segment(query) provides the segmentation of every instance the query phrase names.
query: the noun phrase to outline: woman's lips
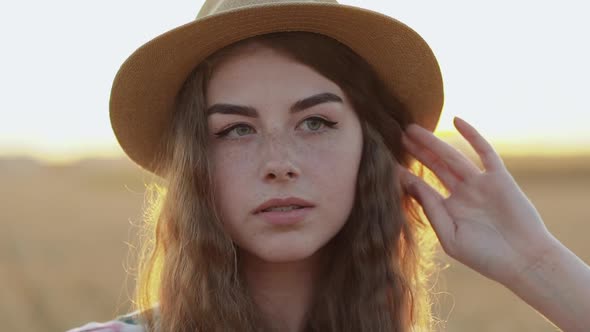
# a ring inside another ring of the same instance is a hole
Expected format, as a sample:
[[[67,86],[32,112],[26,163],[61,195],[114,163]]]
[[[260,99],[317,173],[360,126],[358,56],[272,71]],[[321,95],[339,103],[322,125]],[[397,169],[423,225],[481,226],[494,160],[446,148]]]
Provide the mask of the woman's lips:
[[[295,209],[288,211],[262,211],[255,214],[260,217],[266,222],[270,224],[277,225],[292,225],[297,223],[303,220],[311,211],[314,207],[302,207],[304,208]]]
[[[260,205],[255,209],[254,209],[252,213],[255,214],[259,213],[269,208],[283,206],[288,206],[293,205],[305,207],[312,207],[313,204],[301,198],[297,197],[288,197],[284,198],[273,198],[268,200]]]

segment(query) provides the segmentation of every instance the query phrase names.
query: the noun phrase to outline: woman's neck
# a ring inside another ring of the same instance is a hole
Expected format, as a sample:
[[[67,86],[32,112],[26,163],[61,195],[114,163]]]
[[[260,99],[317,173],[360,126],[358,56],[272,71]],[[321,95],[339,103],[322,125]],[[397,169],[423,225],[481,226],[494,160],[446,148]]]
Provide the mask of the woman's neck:
[[[318,283],[322,265],[320,254],[321,249],[312,256],[299,261],[276,263],[268,262],[246,252],[241,253],[241,268],[248,287],[254,301],[258,306],[265,320],[275,329],[288,332],[300,332],[304,327],[306,315],[312,304],[314,291],[314,286]]]

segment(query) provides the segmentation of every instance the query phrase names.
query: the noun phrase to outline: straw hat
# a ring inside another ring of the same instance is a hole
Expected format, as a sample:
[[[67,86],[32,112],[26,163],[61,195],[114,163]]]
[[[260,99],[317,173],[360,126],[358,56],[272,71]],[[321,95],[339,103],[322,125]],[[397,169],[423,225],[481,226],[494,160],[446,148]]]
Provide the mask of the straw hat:
[[[176,96],[188,75],[200,62],[220,48],[249,37],[278,31],[305,31],[323,34],[346,45],[362,57],[371,65],[393,95],[406,105],[408,111],[413,113],[417,123],[431,131],[435,130],[443,107],[443,86],[441,74],[436,58],[428,45],[414,30],[397,20],[377,12],[351,6],[339,4],[334,0],[206,0],[195,20],[164,33],[141,46],[127,58],[120,68],[113,82],[110,100],[110,118],[112,127],[119,143],[127,155],[135,162],[149,171],[155,172],[155,149],[171,122]]]

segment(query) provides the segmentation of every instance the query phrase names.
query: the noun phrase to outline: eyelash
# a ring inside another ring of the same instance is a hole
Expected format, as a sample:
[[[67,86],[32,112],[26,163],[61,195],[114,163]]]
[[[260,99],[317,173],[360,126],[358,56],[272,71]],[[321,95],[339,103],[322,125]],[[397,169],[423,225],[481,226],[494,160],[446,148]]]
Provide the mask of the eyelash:
[[[309,120],[320,120],[324,126],[328,127],[329,128],[335,128],[335,127],[338,122],[333,122],[320,117],[314,116],[306,119],[301,122],[301,123],[305,122]],[[223,138],[227,136],[231,131],[239,127],[250,126],[242,123],[241,124],[237,124],[228,128],[225,129],[215,134],[218,138]],[[310,131],[311,134],[319,134],[323,131],[317,130],[315,131]],[[237,137],[240,138],[242,137]]]

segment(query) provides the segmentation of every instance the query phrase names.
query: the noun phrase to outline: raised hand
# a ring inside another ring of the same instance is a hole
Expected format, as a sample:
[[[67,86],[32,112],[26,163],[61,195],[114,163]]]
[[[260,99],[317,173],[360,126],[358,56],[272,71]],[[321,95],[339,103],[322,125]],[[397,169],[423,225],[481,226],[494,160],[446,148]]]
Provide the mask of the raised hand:
[[[456,117],[453,123],[459,132],[470,144],[478,154],[484,166],[483,171],[456,149],[435,136],[429,131],[415,124],[408,127],[403,138],[404,147],[439,178],[451,194],[446,198],[420,178],[409,172],[405,167],[399,166],[401,186],[420,203],[438,238],[444,251],[450,256],[487,277],[504,284],[509,283],[534,264],[548,251],[552,248],[554,237],[549,233],[536,209],[516,183],[493,148],[470,124]]]

